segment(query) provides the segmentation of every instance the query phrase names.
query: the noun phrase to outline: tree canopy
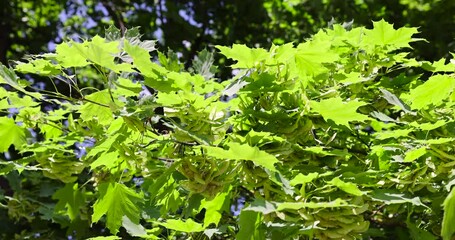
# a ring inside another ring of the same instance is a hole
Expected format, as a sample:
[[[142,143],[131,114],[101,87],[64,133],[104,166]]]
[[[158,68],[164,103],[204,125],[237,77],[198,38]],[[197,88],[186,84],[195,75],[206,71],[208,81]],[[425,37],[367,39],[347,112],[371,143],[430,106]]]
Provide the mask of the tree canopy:
[[[451,51],[452,1],[279,1],[155,1],[152,5],[136,1],[48,1],[11,1],[2,9],[0,46],[4,65],[0,65],[0,237],[7,239],[143,239],[427,239],[451,239],[455,232],[454,148],[455,67]]]

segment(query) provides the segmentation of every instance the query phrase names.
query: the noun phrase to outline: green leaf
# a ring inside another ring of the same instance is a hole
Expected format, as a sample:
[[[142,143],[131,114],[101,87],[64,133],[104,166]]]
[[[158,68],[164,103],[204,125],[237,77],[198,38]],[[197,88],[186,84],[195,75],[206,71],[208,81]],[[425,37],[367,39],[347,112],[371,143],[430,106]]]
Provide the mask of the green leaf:
[[[260,198],[256,198],[251,204],[243,209],[243,211],[253,211],[261,213],[265,215],[276,211],[276,207],[274,203],[264,200],[266,199]]]
[[[133,60],[135,66],[145,77],[150,78],[154,81],[161,75],[165,75],[167,71],[165,68],[158,65],[152,62],[150,57],[149,50],[143,48],[137,45],[133,45],[126,41],[125,42],[125,51],[130,55]]]
[[[302,150],[310,152],[324,156],[332,156],[337,155],[333,153],[325,150],[326,148],[319,146],[310,146],[312,147],[307,147],[304,149]]]
[[[23,86],[19,83],[20,81],[18,77],[12,68],[9,68],[0,63],[0,84],[4,83],[9,85],[15,89],[25,94],[35,98],[37,99],[41,99],[42,97],[40,93],[26,91]]]
[[[325,208],[346,207],[353,207],[353,205],[348,204],[346,201],[339,198],[338,198],[333,201],[329,202],[287,202],[277,203],[277,211],[288,210],[296,210],[304,208],[309,208],[314,209],[321,208]]]
[[[448,75],[434,75],[429,78],[426,82],[413,89],[411,89],[409,95],[402,96],[409,102],[412,109],[418,109],[416,110],[424,109],[430,105],[439,106],[443,101],[449,97],[455,86],[455,79]]]
[[[426,147],[420,147],[420,148],[409,150],[411,151],[406,152],[404,160],[404,162],[411,162],[415,160],[424,155],[427,151],[426,152]]]
[[[142,237],[147,235],[146,229],[140,224],[134,223],[128,218],[128,217],[124,216],[122,218],[122,225],[127,231],[131,236],[138,237]]]
[[[140,83],[139,82],[133,83],[133,81],[132,80],[120,77],[118,78],[118,82],[114,83],[116,84],[117,88],[115,91],[117,94],[122,95],[127,97],[134,96],[138,96],[138,94],[142,91],[142,87]]]
[[[64,187],[56,191],[52,197],[52,199],[57,199],[58,201],[55,207],[56,212],[66,209],[66,213],[71,220],[75,220],[78,215],[79,215],[81,207],[85,206],[85,198],[82,192],[78,188],[78,183],[67,183]]]
[[[129,72],[133,72],[131,65],[126,63],[120,64],[116,64],[114,60],[116,55],[120,52],[118,41],[114,41],[108,42],[103,38],[97,35],[89,42],[88,41],[81,43],[72,42],[72,46],[76,48],[82,56],[89,60],[98,65],[112,70],[119,74],[122,71]]]
[[[195,232],[200,232],[204,230],[205,229],[202,224],[195,222],[191,219],[187,219],[186,221],[182,220],[169,219],[164,223],[158,222],[154,222],[168,229],[170,229],[182,232],[190,232],[188,233]]]
[[[338,177],[334,178],[331,181],[327,182],[327,183],[337,187],[347,193],[351,194],[355,196],[361,196],[365,194],[364,192],[363,192],[359,189],[358,188],[356,184],[349,182],[345,182],[343,181]]]
[[[444,201],[443,205],[444,213],[442,224],[441,234],[443,238],[443,240],[451,240],[453,235],[455,234],[455,188],[452,188],[452,189],[449,194]]]
[[[238,62],[230,67],[234,68],[253,68],[259,63],[266,60],[270,55],[265,49],[259,48],[249,48],[245,45],[237,44],[233,44],[232,48],[221,46],[216,46],[216,48],[220,50],[221,54],[226,55],[224,56],[228,57]]]
[[[349,128],[349,122],[356,121],[363,122],[369,118],[365,115],[357,113],[357,109],[361,106],[366,105],[367,103],[354,100],[347,102],[343,102],[341,98],[337,97],[322,100],[319,102],[314,101],[310,101],[310,104],[312,112],[319,113],[326,121],[331,120],[337,124],[345,126]]]
[[[50,60],[40,59],[34,59],[36,60],[31,60],[27,63],[20,63],[17,65],[15,69],[20,72],[27,73],[33,73],[45,76],[52,75],[56,75],[60,73],[60,69],[58,65],[56,65],[52,64]]]
[[[85,102],[83,106],[79,110],[81,120],[82,119],[85,121],[95,120],[103,125],[107,125],[111,123],[114,119],[113,114],[111,110],[108,106],[112,103],[108,90],[103,90],[91,94],[84,97],[92,102]]]
[[[261,213],[252,211],[247,211],[243,210],[240,214],[239,221],[239,231],[236,236],[236,239],[254,240],[259,239],[265,239],[264,229],[262,228],[261,228],[263,220],[262,215]]]
[[[203,225],[206,229],[209,225],[213,223],[217,226],[220,221],[222,216],[222,212],[228,207],[229,203],[229,192],[222,192],[218,194],[211,200],[204,199],[201,201],[200,210],[205,209],[204,223]]]
[[[10,118],[6,117],[0,117],[0,139],[1,137],[0,146],[0,152],[6,152],[11,145],[15,145],[16,149],[21,149],[21,146],[26,143],[26,130],[16,124],[14,120]]]
[[[397,204],[410,203],[416,206],[425,206],[421,201],[419,197],[410,198],[405,195],[405,194],[393,192],[388,190],[377,189],[372,192],[370,196],[373,200],[382,202],[388,205],[393,204]]]
[[[410,126],[418,128],[424,131],[429,131],[435,129],[436,129],[447,124],[448,124],[448,122],[444,120],[438,120],[437,122],[433,123],[424,123],[412,122],[409,124]]]
[[[389,50],[392,50],[406,47],[410,48],[409,43],[418,40],[411,37],[418,32],[417,28],[403,27],[397,30],[394,29],[393,24],[389,24],[383,19],[373,23],[374,28],[370,30],[366,30],[365,35],[365,39],[366,43],[379,46],[389,46]]]
[[[122,238],[115,236],[100,236],[98,237],[89,238],[86,240],[118,240]]]
[[[423,69],[434,72],[454,72],[455,70],[455,65],[452,61],[447,64],[444,63],[447,61],[446,58],[441,58],[441,59],[430,64],[428,62],[424,62],[424,63],[422,66]],[[453,57],[453,52],[452,55]]]
[[[383,98],[386,99],[389,103],[398,107],[404,111],[404,112],[414,115],[417,113],[412,112],[406,104],[402,102],[399,98],[392,93],[385,89],[379,88],[383,95]]]
[[[56,59],[59,63],[62,66],[66,68],[75,67],[83,67],[89,65],[90,63],[86,61],[86,57],[82,56],[80,50],[72,45],[74,45],[70,43],[64,42],[56,46]],[[79,43],[74,43],[77,44]]]
[[[434,235],[427,231],[423,229],[418,228],[416,225],[417,224],[411,223],[409,220],[405,222],[408,228],[413,240],[435,240],[439,239],[434,236]]]
[[[226,145],[229,147],[229,150],[225,150],[221,148],[208,146],[203,146],[204,150],[205,150],[207,155],[213,157],[221,159],[244,160],[249,160],[253,162],[257,165],[265,168],[272,171],[276,171],[274,164],[278,162],[278,159],[274,156],[263,151],[256,147],[252,147],[246,144],[242,144],[231,142]]]
[[[62,130],[62,124],[60,123],[52,123],[50,124],[39,124],[40,126],[40,130],[43,134],[44,133],[46,139],[56,138],[62,135],[63,131]]]
[[[321,63],[332,63],[338,60],[339,58],[338,54],[335,53],[330,50],[331,43],[328,41],[315,44],[311,42],[302,43],[297,46],[297,51],[295,55],[295,62],[299,75],[316,75],[327,70]]]
[[[90,167],[92,170],[98,167],[99,166],[106,166],[106,168],[110,169],[117,166],[118,165],[119,155],[117,151],[112,151],[114,152],[105,153],[101,154],[95,161],[90,164]]]
[[[141,211],[139,207],[143,202],[144,197],[142,193],[138,193],[122,184],[116,183],[103,183],[99,185],[99,197],[93,206],[92,222],[98,222],[104,214],[107,218],[107,226],[111,233],[115,234],[118,232],[123,220],[123,216],[125,216],[131,220],[134,224],[139,224]]]
[[[303,186],[307,183],[309,183],[315,179],[319,176],[319,174],[315,172],[314,172],[306,175],[304,175],[301,173],[300,173],[291,180],[290,183],[293,186],[297,186],[295,185],[302,184]]]
[[[398,129],[400,130],[385,131],[376,133],[375,135],[377,139],[382,140],[383,140],[391,138],[395,138],[397,139],[401,137],[407,137],[409,133],[413,131],[412,129]]]
[[[455,138],[440,138],[436,139],[420,140],[416,140],[417,144],[418,143],[433,145],[438,145],[447,143],[455,141]]]

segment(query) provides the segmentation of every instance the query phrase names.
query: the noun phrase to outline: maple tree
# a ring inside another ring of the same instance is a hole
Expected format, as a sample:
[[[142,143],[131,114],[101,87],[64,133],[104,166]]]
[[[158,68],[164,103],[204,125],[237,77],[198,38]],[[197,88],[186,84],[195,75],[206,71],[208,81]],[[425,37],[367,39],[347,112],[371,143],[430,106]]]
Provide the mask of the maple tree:
[[[411,43],[424,40],[416,37],[417,28],[396,28],[382,19],[371,29],[360,27],[349,29],[339,24],[322,30],[303,43],[274,45],[267,50],[238,44],[216,47],[222,55],[235,61],[236,75],[230,79],[217,79],[213,53],[201,51],[188,71],[176,58],[157,51],[154,41],[141,41],[138,29],[130,29],[123,35],[114,27],[107,29],[104,37],[97,36],[81,42],[68,41],[58,45],[55,52],[32,56],[10,68],[0,66],[0,108],[3,114],[0,118],[0,152],[16,150],[21,154],[18,160],[1,159],[0,173],[8,180],[10,191],[1,191],[0,207],[9,210],[2,219],[6,225],[16,222],[29,227],[25,230],[1,232],[3,238],[23,238],[37,235],[44,238],[73,236],[77,238],[118,239],[131,236],[141,238],[285,239],[289,238],[322,239],[399,238],[406,230],[413,239],[450,239],[455,232],[453,164],[454,120],[454,64],[443,59],[435,62],[422,61],[409,57]],[[25,78],[36,75],[48,77],[50,84],[63,80],[77,94],[68,96],[59,92],[36,89]],[[95,81],[104,88],[79,87],[88,81]],[[58,229],[46,227],[57,223]]]

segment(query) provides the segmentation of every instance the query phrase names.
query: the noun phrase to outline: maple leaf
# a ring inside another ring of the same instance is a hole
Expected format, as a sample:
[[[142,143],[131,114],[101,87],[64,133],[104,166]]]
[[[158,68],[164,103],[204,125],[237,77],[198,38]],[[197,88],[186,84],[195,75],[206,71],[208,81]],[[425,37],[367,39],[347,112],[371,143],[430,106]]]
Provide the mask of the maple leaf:
[[[207,227],[211,224],[213,223],[217,226],[222,217],[222,213],[226,208],[229,204],[228,192],[223,192],[216,195],[216,197],[211,200],[204,199],[201,201],[201,205],[199,209],[199,210],[206,209],[203,226],[206,228]]]
[[[26,143],[26,139],[25,130],[16,124],[13,119],[6,117],[0,117],[0,136],[2,136],[2,138],[0,142],[0,152],[3,152],[7,151],[9,147],[13,144],[16,148],[16,149],[20,149],[21,146]]]
[[[73,67],[83,67],[89,65],[90,63],[86,61],[86,59],[77,48],[68,43],[65,42],[56,46],[56,60],[59,61],[60,65],[66,68]]]
[[[125,50],[132,59],[134,62],[134,64],[139,71],[146,77],[150,78],[155,79],[160,75],[164,75],[167,71],[164,67],[158,65],[152,62],[151,63],[150,57],[149,50],[143,48],[139,46],[130,44],[127,40],[124,43]]]
[[[81,206],[85,206],[85,198],[82,192],[78,190],[78,183],[73,184],[69,183],[64,186],[66,187],[60,189],[56,191],[52,197],[52,199],[57,199],[58,201],[55,207],[55,211],[57,212],[66,208],[66,213],[70,219],[70,220],[74,220],[79,214],[79,210]]]
[[[395,30],[392,24],[387,23],[384,19],[381,20],[373,23],[374,28],[370,30],[366,30],[365,36],[367,44],[383,46],[390,46],[389,50],[393,50],[399,48],[410,47],[409,43],[415,41],[419,40],[411,37],[418,32],[417,28],[403,27]]]
[[[60,67],[61,66],[52,64],[50,60],[40,59],[34,59],[36,60],[31,60],[27,63],[20,62],[16,67],[17,71],[25,73],[34,73],[45,76],[52,75],[58,75],[60,72]]]
[[[310,42],[306,42],[298,45],[297,49],[297,53],[295,55],[295,63],[298,71],[301,76],[301,74],[316,75],[327,70],[321,63],[331,63],[336,61],[340,58],[337,54],[330,50],[330,42],[315,44]]]
[[[261,166],[272,171],[276,171],[274,164],[278,162],[278,159],[274,156],[266,152],[259,149],[260,148],[250,146],[246,144],[242,144],[231,142],[226,145],[229,146],[229,150],[225,150],[221,148],[208,146],[203,146],[206,151],[207,155],[210,156],[222,159],[243,160],[249,160],[253,161],[256,165]]]
[[[96,92],[89,95],[85,96],[85,98],[92,101],[92,102],[87,102],[80,108],[78,112],[81,113],[80,117],[85,121],[89,121],[93,119],[97,119],[100,124],[105,125],[111,123],[114,119],[111,109],[107,107],[99,105],[100,104],[108,105],[111,103],[111,100],[107,89],[102,91]],[[100,103],[98,104],[92,103],[93,102]]]
[[[106,216],[107,226],[111,233],[116,234],[122,224],[122,218],[125,216],[129,218],[134,224],[139,224],[141,211],[139,205],[143,203],[143,199],[144,197],[142,193],[137,193],[133,190],[122,184],[116,183],[106,183],[100,184],[99,189],[100,196],[93,206],[92,222],[98,222],[104,214]]]
[[[424,83],[415,88],[410,91],[409,95],[403,95],[403,99],[404,98],[409,102],[412,109],[422,109],[432,104],[436,106],[442,103],[443,100],[448,98],[451,93],[455,87],[455,79],[447,75],[435,75],[431,77]]]
[[[165,228],[174,230],[182,232],[200,232],[204,230],[204,227],[200,224],[196,222],[195,223],[192,219],[188,219],[185,221],[181,220],[169,219],[165,223],[155,222],[158,224],[165,227]]]
[[[368,119],[367,116],[356,112],[360,106],[366,105],[367,103],[355,100],[347,102],[343,102],[341,98],[338,97],[321,100],[320,102],[314,101],[310,102],[312,112],[319,113],[326,121],[330,119],[337,124],[345,126],[349,128],[349,122],[355,121],[359,121],[361,122]]]
[[[452,237],[455,233],[455,188],[453,188],[447,197],[444,201],[443,205],[444,207],[444,218],[443,216],[441,235],[442,235],[444,240],[448,240],[453,239]]]
[[[234,68],[252,68],[258,63],[265,60],[269,57],[269,53],[265,49],[259,48],[250,48],[245,45],[241,44],[233,44],[232,48],[221,46],[216,46],[221,52],[221,53],[227,57],[237,61],[238,62],[230,67]]]

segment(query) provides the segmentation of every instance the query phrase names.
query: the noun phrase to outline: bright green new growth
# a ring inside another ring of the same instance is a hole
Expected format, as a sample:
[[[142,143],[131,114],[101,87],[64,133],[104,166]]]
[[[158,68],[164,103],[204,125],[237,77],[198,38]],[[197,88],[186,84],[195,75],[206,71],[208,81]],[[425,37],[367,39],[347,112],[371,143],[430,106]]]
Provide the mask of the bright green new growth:
[[[393,231],[408,231],[410,236],[452,239],[455,206],[453,185],[454,147],[454,68],[442,61],[431,63],[408,58],[408,52],[417,32],[416,28],[396,28],[382,20],[374,23],[373,30],[359,27],[348,30],[339,25],[320,31],[309,40],[299,44],[272,45],[269,50],[236,44],[231,47],[219,46],[220,54],[235,61],[231,67],[241,71],[231,79],[217,79],[214,54],[204,50],[196,57],[190,71],[186,71],[174,53],[156,53],[154,41],[141,41],[136,29],[128,30],[122,38],[118,29],[108,28],[105,38],[98,36],[80,43],[69,41],[58,45],[55,53],[35,56],[26,62],[19,62],[11,69],[0,66],[0,83],[8,88],[0,88],[0,152],[18,152],[18,159],[0,161],[0,175],[18,174],[22,177],[38,176],[56,189],[51,195],[52,204],[19,191],[10,197],[0,196],[1,205],[10,207],[10,218],[25,219],[39,218],[59,224],[80,239],[90,227],[80,229],[75,227],[103,225],[113,235],[104,239],[127,235],[153,239],[165,238],[198,239],[215,237],[219,239],[355,239],[372,237],[385,238]],[[23,74],[39,75],[66,82],[74,95],[67,96],[57,92],[37,92],[23,80]],[[412,72],[439,72],[427,78]],[[75,151],[77,145],[84,143],[86,153]],[[44,104],[52,106],[53,111],[41,110]],[[237,204],[239,198],[245,201],[244,206]],[[36,202],[48,208],[45,212]],[[230,208],[240,207],[235,214]],[[14,108],[18,113],[6,114]]]

